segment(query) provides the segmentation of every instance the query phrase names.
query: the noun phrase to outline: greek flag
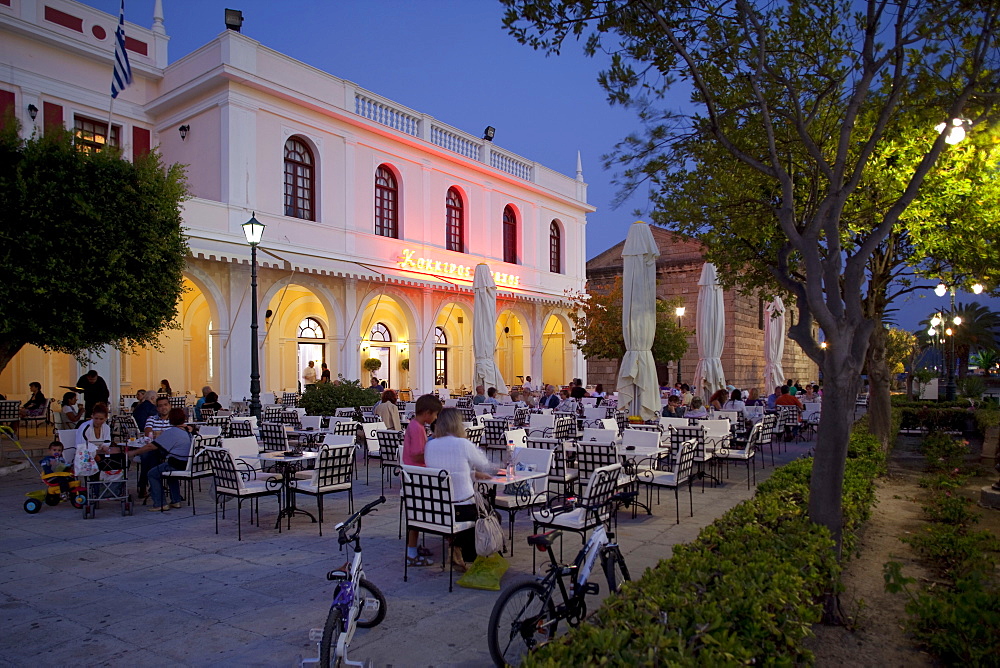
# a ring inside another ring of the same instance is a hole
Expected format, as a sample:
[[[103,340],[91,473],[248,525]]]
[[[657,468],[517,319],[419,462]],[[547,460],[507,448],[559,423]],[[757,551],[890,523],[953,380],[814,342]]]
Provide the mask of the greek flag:
[[[122,90],[132,83],[132,72],[125,46],[124,15],[125,7],[125,0],[121,0],[121,6],[118,26],[115,35],[115,60],[112,83],[111,84],[111,95],[113,99],[117,97]]]

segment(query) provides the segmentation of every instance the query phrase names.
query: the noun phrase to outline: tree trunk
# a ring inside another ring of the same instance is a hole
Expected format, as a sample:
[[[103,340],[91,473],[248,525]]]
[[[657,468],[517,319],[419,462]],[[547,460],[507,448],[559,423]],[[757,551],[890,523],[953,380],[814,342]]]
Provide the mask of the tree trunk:
[[[842,553],[842,521],[843,486],[847,452],[858,389],[861,360],[852,360],[850,354],[828,350],[824,365],[824,384],[823,409],[817,436],[811,479],[808,514],[812,521],[828,528],[835,542],[835,555],[839,561]],[[832,588],[824,600],[824,623],[840,623],[842,619],[838,595]]]
[[[885,356],[887,340],[887,332],[883,326],[877,325],[872,331],[866,356],[866,365],[868,373],[869,391],[868,416],[870,432],[879,439],[884,449],[888,450],[891,446],[891,413],[890,390],[890,375]]]
[[[25,344],[23,341],[13,341],[5,339],[0,339],[0,372],[1,374],[12,359]]]

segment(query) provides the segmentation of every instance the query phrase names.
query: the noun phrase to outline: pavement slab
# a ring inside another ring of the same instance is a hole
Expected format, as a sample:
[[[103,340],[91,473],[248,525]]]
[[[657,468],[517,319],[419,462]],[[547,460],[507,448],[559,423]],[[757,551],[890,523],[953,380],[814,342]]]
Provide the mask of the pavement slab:
[[[102,505],[95,519],[83,520],[81,512],[64,503],[30,516],[21,510],[25,492],[39,488],[38,476],[30,469],[0,478],[0,587],[0,666],[79,664],[117,666],[289,666],[316,654],[316,645],[308,640],[309,629],[323,627],[334,587],[324,576],[347,560],[351,552],[339,550],[333,526],[348,515],[346,497],[332,494],[325,502],[324,537],[306,516],[297,516],[279,532],[274,528],[276,506],[267,500],[262,504],[259,528],[243,509],[243,540],[238,542],[235,507],[230,504],[216,534],[210,481],[194,492],[198,515],[188,507],[152,514],[137,504],[134,516],[122,517],[115,502]],[[498,593],[455,588],[448,593],[448,571],[440,568],[442,545],[439,537],[427,536],[435,565],[410,570],[408,582],[403,582],[403,542],[399,536],[399,485],[385,489],[386,504],[364,520],[362,536],[367,578],[385,592],[388,616],[378,628],[358,631],[351,647],[351,659],[371,659],[375,666],[488,666],[486,623]],[[736,468],[721,487],[694,488],[694,518],[688,517],[688,499],[681,495],[681,524],[676,524],[673,494],[665,490],[651,517],[641,510],[634,520],[626,509],[618,514],[617,537],[634,579],[671,554],[673,545],[690,541],[720,514],[751,495],[744,472]],[[531,576],[533,552],[523,541],[533,528],[529,513],[519,513],[515,523],[515,551],[501,586]],[[378,497],[382,490],[375,460],[369,485],[364,484],[364,472],[354,484],[355,509]],[[807,453],[811,443],[794,443],[774,458],[780,465]],[[563,556],[571,560],[581,544],[575,535],[566,534]],[[772,473],[769,456],[767,469],[757,468],[758,484]],[[315,511],[311,497],[300,506]],[[599,596],[588,603],[593,611],[599,604]]]

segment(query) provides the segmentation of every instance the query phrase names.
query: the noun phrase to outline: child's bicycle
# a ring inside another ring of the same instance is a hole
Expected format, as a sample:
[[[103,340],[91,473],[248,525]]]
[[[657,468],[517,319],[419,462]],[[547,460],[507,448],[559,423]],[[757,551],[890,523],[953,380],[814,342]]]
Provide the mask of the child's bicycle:
[[[338,532],[338,542],[341,548],[352,543],[353,558],[340,569],[329,572],[326,578],[337,583],[332,603],[323,629],[311,629],[310,639],[318,642],[319,658],[302,660],[301,666],[318,664],[324,668],[343,665],[364,666],[364,662],[352,661],[347,658],[348,647],[354,635],[356,627],[369,628],[376,626],[384,620],[386,613],[386,602],[383,594],[377,587],[365,579],[362,564],[362,549],[360,540],[361,518],[386,501],[385,497],[381,496],[335,527]]]
[[[45,489],[31,491],[25,494],[27,498],[23,505],[25,512],[32,514],[38,513],[43,505],[54,506],[58,505],[62,499],[60,481],[68,481],[69,499],[72,505],[79,510],[87,504],[86,488],[73,472],[56,472],[49,474],[44,473],[41,469],[24,450],[19,441],[15,438],[13,428],[3,424],[0,428],[0,441],[4,435],[14,443],[42,480],[46,485]]]
[[[490,655],[497,666],[519,666],[527,654],[555,637],[559,621],[564,619],[572,627],[578,626],[587,616],[586,595],[599,593],[599,584],[588,581],[598,555],[611,593],[619,591],[623,582],[630,580],[629,572],[614,536],[599,525],[570,566],[557,563],[552,544],[563,532],[555,531],[529,536],[526,542],[549,555],[548,572],[539,579],[514,583],[501,593],[492,610],[487,633]],[[558,601],[555,596],[557,588],[560,595]]]

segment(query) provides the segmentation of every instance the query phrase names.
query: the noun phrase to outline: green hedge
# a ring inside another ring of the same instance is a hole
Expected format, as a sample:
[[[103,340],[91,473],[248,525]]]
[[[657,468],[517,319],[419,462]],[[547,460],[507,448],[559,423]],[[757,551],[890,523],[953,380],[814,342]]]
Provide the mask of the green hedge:
[[[673,556],[646,572],[638,581],[627,584],[620,595],[609,597],[592,620],[528,657],[529,666],[607,665],[728,665],[754,663],[788,665],[812,660],[801,643],[821,617],[823,595],[838,586],[839,566],[833,555],[833,541],[826,529],[810,522],[806,515],[812,459],[801,459],[784,466],[758,486],[755,496],[730,510],[708,527],[690,544],[675,546]],[[856,544],[855,530],[868,518],[875,496],[874,478],[885,470],[885,452],[862,423],[852,433],[844,487],[844,549],[852,552]],[[900,421],[894,410],[895,429]]]
[[[956,431],[961,433],[965,431],[969,414],[968,405],[964,407],[941,407],[934,405],[924,405],[915,407],[905,407],[899,408],[901,415],[901,428],[908,430],[922,429],[928,431]]]

